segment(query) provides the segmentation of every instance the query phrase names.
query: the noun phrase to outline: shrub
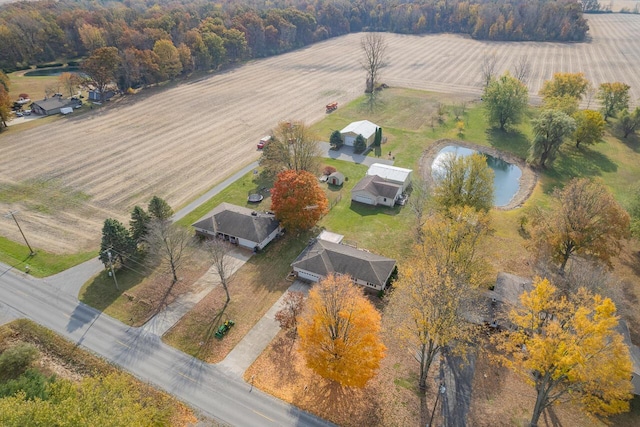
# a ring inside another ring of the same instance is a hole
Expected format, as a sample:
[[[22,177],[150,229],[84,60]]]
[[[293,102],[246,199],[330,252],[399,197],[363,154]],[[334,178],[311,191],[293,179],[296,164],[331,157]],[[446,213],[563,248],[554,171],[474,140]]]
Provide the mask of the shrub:
[[[26,399],[31,400],[38,398],[46,401],[48,397],[47,384],[54,382],[56,377],[47,378],[45,375],[34,369],[29,369],[16,379],[9,380],[3,383],[0,383],[0,398],[14,395],[20,391],[24,391]]]
[[[83,61],[68,61],[67,65],[70,67],[75,66],[80,66],[82,62]]]
[[[0,356],[0,378],[10,379],[12,378],[16,378],[21,375],[38,356],[38,351],[36,347],[27,343],[20,343],[4,351]]]
[[[326,175],[330,175],[338,170],[335,167],[331,166],[325,166],[323,170],[323,174]]]
[[[48,68],[61,67],[65,65],[61,63],[50,63],[48,64],[40,64],[36,65],[36,68]]]
[[[365,138],[361,135],[358,135],[355,140],[354,145],[354,152],[357,153],[362,153],[366,148],[366,142]]]

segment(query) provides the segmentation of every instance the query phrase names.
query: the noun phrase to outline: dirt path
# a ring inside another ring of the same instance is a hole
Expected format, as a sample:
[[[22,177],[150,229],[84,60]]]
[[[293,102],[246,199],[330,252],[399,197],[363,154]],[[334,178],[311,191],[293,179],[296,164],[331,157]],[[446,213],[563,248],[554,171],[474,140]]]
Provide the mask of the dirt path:
[[[325,116],[324,106],[333,100],[343,104],[361,95],[364,87],[364,74],[358,62],[361,34],[350,34],[279,56],[253,61],[240,67],[192,81],[177,83],[165,90],[150,90],[81,116],[69,117],[31,129],[6,132],[0,138],[0,211],[19,209],[23,228],[36,248],[62,253],[93,249],[98,245],[104,218],[113,217],[126,222],[134,204],[146,204],[153,195],[164,197],[175,209],[183,206],[247,164],[259,158],[256,141],[281,120],[301,120],[312,124]],[[382,71],[382,80],[391,85],[450,93],[481,94],[479,64],[487,53],[496,52],[501,72],[512,67],[522,54],[532,58],[532,71],[529,87],[532,94],[537,93],[543,81],[557,71],[584,72],[587,78],[597,84],[604,81],[624,81],[631,85],[631,98],[634,102],[640,95],[640,45],[635,39],[640,32],[640,15],[589,15],[592,39],[590,43],[520,43],[484,42],[451,34],[416,36],[387,34],[389,65]],[[21,240],[18,230],[10,221],[0,220],[0,234],[15,241]],[[8,196],[1,189],[18,190],[18,196]]]
[[[494,157],[516,165],[521,169],[522,173],[519,183],[519,187],[518,191],[507,205],[496,207],[494,209],[503,210],[510,210],[520,207],[531,195],[537,183],[537,173],[521,159],[509,153],[503,152],[491,147],[483,146],[465,141],[446,139],[442,139],[437,141],[424,151],[420,163],[420,172],[422,177],[431,188],[434,185],[431,165],[439,152],[443,148],[450,145],[454,145],[472,149],[476,151],[488,154]]]

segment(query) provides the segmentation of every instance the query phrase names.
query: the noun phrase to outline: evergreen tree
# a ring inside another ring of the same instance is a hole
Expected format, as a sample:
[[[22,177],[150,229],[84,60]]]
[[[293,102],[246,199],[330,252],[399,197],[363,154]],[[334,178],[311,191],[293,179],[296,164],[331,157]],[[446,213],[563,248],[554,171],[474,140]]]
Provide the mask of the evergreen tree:
[[[140,244],[144,239],[148,233],[148,229],[151,218],[149,214],[140,206],[136,205],[133,209],[131,213],[131,218],[129,222],[130,228],[129,230],[131,237],[136,244]]]
[[[358,135],[355,140],[354,145],[354,150],[356,153],[360,153],[364,151],[366,148],[366,142],[365,138],[361,135]]]
[[[163,199],[157,196],[153,196],[148,206],[148,212],[152,218],[158,220],[162,221],[169,220],[174,213],[172,209],[168,203]]]
[[[330,143],[331,147],[335,149],[339,149],[343,144],[343,140],[340,131],[336,130],[334,131],[333,131],[330,137]]]
[[[102,238],[99,258],[106,266],[110,263],[109,252],[111,252],[111,260],[119,260],[121,264],[125,264],[125,258],[133,254],[136,248],[136,246],[127,229],[119,220],[109,218],[105,220],[102,230]]]

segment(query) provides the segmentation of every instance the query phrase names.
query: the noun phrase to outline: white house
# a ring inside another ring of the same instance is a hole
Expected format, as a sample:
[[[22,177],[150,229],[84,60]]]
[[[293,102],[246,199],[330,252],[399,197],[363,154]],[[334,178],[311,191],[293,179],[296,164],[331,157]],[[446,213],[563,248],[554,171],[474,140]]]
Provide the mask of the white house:
[[[380,163],[374,163],[369,168],[367,172],[367,176],[376,175],[389,182],[398,184],[402,186],[403,193],[411,183],[412,170]]]
[[[371,145],[374,141],[376,132],[379,127],[375,124],[366,120],[353,122],[340,131],[345,146],[353,146],[358,135],[362,135],[366,141],[367,146]]]
[[[347,275],[357,284],[376,290],[384,290],[396,266],[396,261],[373,253],[318,238],[312,241],[291,265],[300,279],[312,282],[318,282],[330,274]]]
[[[213,237],[219,237],[249,249],[262,249],[277,236],[281,229],[279,223],[273,214],[259,213],[247,208],[226,203],[222,203],[191,226],[195,228],[197,234]]]
[[[393,207],[396,200],[402,195],[402,185],[387,181],[376,175],[368,175],[358,182],[351,190],[351,199],[354,201],[374,206],[381,205]]]

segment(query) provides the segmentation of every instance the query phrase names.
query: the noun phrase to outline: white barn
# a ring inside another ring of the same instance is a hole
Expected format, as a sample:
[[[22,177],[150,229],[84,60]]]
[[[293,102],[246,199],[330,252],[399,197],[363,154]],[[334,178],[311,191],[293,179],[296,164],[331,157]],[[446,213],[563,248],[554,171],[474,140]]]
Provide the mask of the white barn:
[[[367,120],[363,120],[361,121],[353,122],[340,131],[345,146],[354,146],[356,137],[361,134],[365,138],[367,147],[374,142],[376,132],[378,128],[377,125]]]

